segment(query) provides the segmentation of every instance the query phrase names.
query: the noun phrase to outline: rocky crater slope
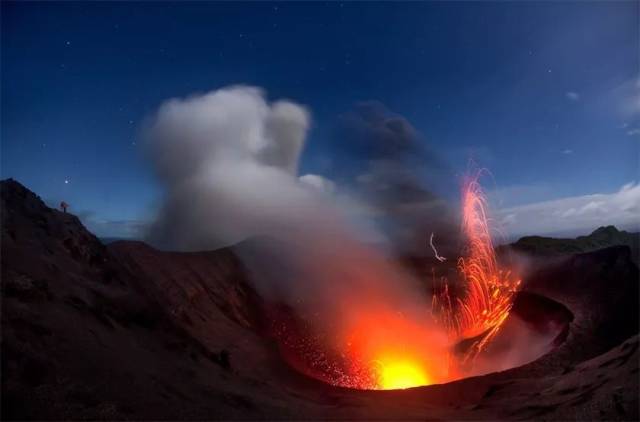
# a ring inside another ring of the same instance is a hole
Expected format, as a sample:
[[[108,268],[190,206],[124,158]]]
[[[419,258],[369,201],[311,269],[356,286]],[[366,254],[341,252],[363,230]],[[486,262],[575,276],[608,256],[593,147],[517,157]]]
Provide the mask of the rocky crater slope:
[[[551,256],[565,254],[565,255],[579,253],[589,252],[611,246],[617,246],[621,245],[630,247],[631,253],[631,259],[637,264],[640,257],[640,233],[634,232],[621,231],[612,225],[595,229],[591,234],[573,239],[545,237],[541,236],[528,236],[521,238],[510,246],[514,250],[540,256]]]
[[[559,254],[546,252],[535,264],[514,309],[528,324],[543,324],[549,314],[561,314],[568,326],[553,351],[525,366],[447,384],[392,391],[359,391],[333,387],[299,375],[283,363],[274,344],[262,335],[261,301],[233,248],[197,253],[160,252],[143,243],[121,241],[106,246],[84,228],[75,216],[50,209],[34,194],[14,180],[1,181],[2,415],[2,419],[138,419],[191,420],[200,419],[455,419],[638,420],[638,271],[629,246],[614,246],[587,252]]]

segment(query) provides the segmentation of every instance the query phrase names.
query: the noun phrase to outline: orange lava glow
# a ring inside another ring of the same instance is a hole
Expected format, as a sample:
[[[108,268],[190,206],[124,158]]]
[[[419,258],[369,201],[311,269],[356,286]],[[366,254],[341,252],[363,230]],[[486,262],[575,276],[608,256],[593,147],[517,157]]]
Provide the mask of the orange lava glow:
[[[414,362],[398,360],[392,360],[386,364],[384,361],[377,361],[381,367],[379,371],[379,385],[380,389],[404,389],[412,387],[428,385],[431,383],[424,369]]]
[[[357,379],[355,387],[366,389],[402,389],[447,381],[450,375],[446,364],[449,354],[446,333],[427,320],[419,322],[414,318],[409,318],[404,315],[389,311],[378,312],[364,314],[356,321],[353,333],[347,340],[347,346],[352,361],[362,362],[366,367],[363,373],[367,375]]]

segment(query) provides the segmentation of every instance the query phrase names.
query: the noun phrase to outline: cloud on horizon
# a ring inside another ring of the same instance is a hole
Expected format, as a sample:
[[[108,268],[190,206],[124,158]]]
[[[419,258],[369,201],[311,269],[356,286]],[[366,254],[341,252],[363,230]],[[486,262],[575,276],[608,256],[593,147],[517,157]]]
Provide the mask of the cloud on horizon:
[[[565,233],[582,231],[587,232],[604,225],[614,225],[621,229],[630,229],[637,230],[640,225],[640,186],[639,182],[632,182],[624,185],[618,191],[611,193],[600,193],[563,198],[504,208],[497,211],[496,218],[504,230],[511,235],[538,235],[556,233]]]
[[[566,96],[569,100],[573,101],[577,101],[580,99],[580,95],[576,92],[575,92],[570,91],[566,93]]]

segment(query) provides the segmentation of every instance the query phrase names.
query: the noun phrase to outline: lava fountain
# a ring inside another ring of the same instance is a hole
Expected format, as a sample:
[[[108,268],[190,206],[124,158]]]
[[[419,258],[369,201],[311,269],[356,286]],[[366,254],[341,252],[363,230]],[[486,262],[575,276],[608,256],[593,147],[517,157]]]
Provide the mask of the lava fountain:
[[[444,289],[433,297],[434,316],[445,326],[451,340],[457,342],[466,339],[476,338],[462,358],[460,363],[468,365],[495,336],[508,316],[512,306],[514,297],[521,283],[510,271],[498,265],[489,225],[486,200],[479,181],[482,171],[477,172],[464,178],[462,190],[462,230],[468,243],[466,256],[458,259],[458,269],[463,281],[464,292],[460,297],[452,298],[446,280],[444,280]]]

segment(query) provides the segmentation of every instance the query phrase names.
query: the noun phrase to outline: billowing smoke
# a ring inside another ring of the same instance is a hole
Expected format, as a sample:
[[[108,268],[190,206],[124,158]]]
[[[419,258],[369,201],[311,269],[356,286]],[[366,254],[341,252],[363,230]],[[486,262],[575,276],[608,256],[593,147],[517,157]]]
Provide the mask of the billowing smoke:
[[[310,118],[304,107],[284,100],[268,105],[259,89],[248,87],[233,87],[185,99],[172,99],[163,104],[147,132],[150,154],[165,191],[164,204],[156,221],[149,233],[149,240],[160,247],[181,250],[204,250],[232,244],[251,236],[282,233],[287,221],[306,215],[315,198],[298,181],[296,174],[299,156],[302,149]]]
[[[266,295],[277,293],[288,301],[298,303],[310,297],[318,298],[317,286],[327,286],[328,281],[347,276],[330,274],[332,267],[347,273],[354,266],[348,259],[362,250],[341,218],[340,212],[330,204],[326,196],[332,189],[333,183],[317,175],[305,175],[298,178],[296,173],[310,118],[306,108],[288,101],[267,102],[260,89],[242,86],[222,89],[201,96],[167,101],[160,108],[147,133],[150,154],[165,191],[165,202],[149,233],[149,242],[165,249],[188,251],[209,250],[250,239],[249,243],[237,248],[256,273],[255,280]],[[268,276],[272,267],[277,267],[272,277]],[[355,281],[359,278],[351,274],[350,279]],[[304,279],[304,283],[292,281]]]
[[[368,101],[358,104],[354,110],[343,115],[334,140],[350,165],[338,163],[342,178],[353,181],[353,192],[379,211],[380,224],[396,250],[402,254],[421,254],[430,252],[427,246],[430,233],[435,232],[444,253],[451,254],[457,250],[458,224],[455,213],[444,198],[458,192],[452,170],[432,149],[407,119],[392,112],[379,102]]]
[[[296,176],[296,172],[310,118],[304,107],[288,101],[267,102],[259,89],[248,87],[232,87],[185,99],[173,99],[162,105],[147,131],[149,152],[165,191],[164,204],[149,233],[151,243],[164,248],[190,251],[211,249],[250,239],[236,248],[254,275],[254,281],[264,296],[282,301],[296,308],[307,317],[318,316],[323,326],[334,326],[330,331],[339,337],[349,330],[364,311],[390,312],[400,308],[407,314],[415,313],[427,325],[428,297],[415,282],[388,259],[360,242],[341,211],[333,205],[333,183],[317,175]]]

